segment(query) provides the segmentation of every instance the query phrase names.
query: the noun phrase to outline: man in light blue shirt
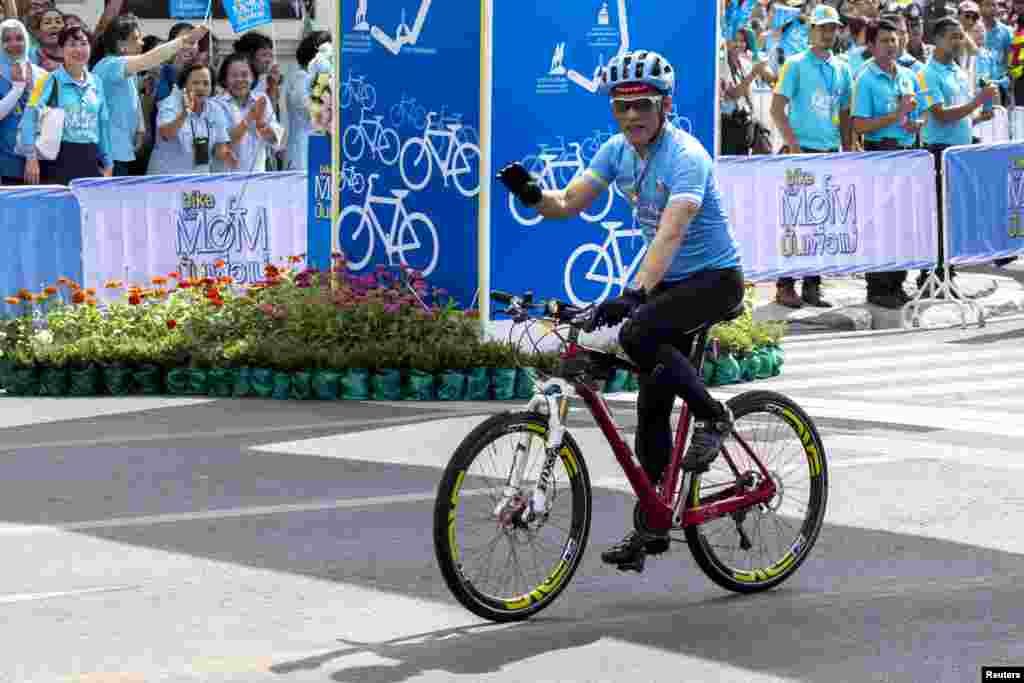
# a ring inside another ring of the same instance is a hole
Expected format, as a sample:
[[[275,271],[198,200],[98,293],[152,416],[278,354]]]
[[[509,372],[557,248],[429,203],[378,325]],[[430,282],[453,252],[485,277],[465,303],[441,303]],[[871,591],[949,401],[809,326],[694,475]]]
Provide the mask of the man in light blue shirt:
[[[864,135],[864,151],[890,151],[913,148],[920,125],[913,115],[916,108],[916,92],[914,75],[910,70],[897,64],[896,59],[901,49],[898,26],[884,20],[869,27],[867,33],[875,58],[867,65],[855,84],[852,114],[855,132]],[[907,271],[888,272],[866,273],[868,303],[891,309],[898,309],[911,300],[902,287]]]
[[[779,74],[771,107],[772,118],[785,143],[784,152],[790,154],[839,152],[841,148],[852,150],[852,129],[850,119],[852,80],[848,66],[844,60],[831,55],[840,21],[837,11],[829,5],[818,5],[811,16],[811,48],[787,60]],[[776,303],[799,309],[804,303],[818,307],[831,307],[830,303],[821,298],[819,275],[803,278],[802,296],[797,296],[793,278],[782,278],[777,281]]]
[[[944,17],[935,23],[934,35],[935,49],[931,60],[917,77],[919,86],[923,92],[928,116],[922,132],[922,142],[935,156],[937,204],[942,207],[941,157],[944,149],[956,145],[968,145],[973,143],[972,122],[973,115],[983,104],[992,100],[997,92],[997,87],[991,84],[984,88],[980,88],[972,98],[967,74],[955,61],[963,52],[965,35],[960,23],[951,17]],[[939,262],[942,263],[943,229],[942,211],[938,215],[939,233]],[[923,287],[927,275],[926,270],[918,277],[918,288]]]
[[[1008,54],[1013,37],[1013,31],[998,19],[998,8],[995,0],[980,0],[979,7],[981,16],[986,32],[984,46],[991,51],[994,62],[991,80],[1001,80],[1007,73]],[[1003,96],[1003,102],[1007,101],[1005,90]]]

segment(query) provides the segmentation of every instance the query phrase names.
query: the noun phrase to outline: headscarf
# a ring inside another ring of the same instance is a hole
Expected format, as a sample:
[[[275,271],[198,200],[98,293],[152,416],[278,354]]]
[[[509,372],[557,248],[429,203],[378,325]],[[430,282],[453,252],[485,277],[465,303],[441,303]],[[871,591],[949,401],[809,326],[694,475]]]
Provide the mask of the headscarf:
[[[11,82],[11,67],[14,62],[20,64],[24,67],[27,66],[26,79],[30,88],[33,78],[33,70],[29,61],[30,38],[29,33],[23,23],[16,19],[12,18],[0,22],[0,38],[2,38],[3,32],[10,29],[15,29],[20,31],[24,37],[25,41],[25,51],[21,58],[15,62],[8,55],[1,47],[0,50],[0,76]]]

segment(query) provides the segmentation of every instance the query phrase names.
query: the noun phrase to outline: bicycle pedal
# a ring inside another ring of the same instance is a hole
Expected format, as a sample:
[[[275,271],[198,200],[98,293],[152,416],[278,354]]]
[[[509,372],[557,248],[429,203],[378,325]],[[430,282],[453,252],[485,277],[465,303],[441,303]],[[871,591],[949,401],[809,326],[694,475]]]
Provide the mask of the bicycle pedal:
[[[619,564],[615,567],[621,572],[634,571],[638,573],[642,573],[644,569],[646,556],[645,553],[638,553],[632,560]]]

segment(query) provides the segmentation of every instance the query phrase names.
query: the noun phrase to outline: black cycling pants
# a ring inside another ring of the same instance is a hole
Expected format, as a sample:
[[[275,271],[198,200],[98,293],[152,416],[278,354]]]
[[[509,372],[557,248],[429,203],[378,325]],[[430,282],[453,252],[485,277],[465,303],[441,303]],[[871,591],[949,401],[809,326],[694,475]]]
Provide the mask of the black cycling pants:
[[[716,405],[688,358],[697,329],[711,321],[719,320],[743,300],[744,284],[742,272],[736,268],[702,272],[680,282],[662,284],[655,288],[646,304],[640,307],[620,331],[619,340],[625,352],[641,370],[637,414],[638,418],[635,452],[652,483],[657,484],[670,458],[673,440],[671,416],[675,398],[681,395],[696,418],[707,418],[715,416]]]

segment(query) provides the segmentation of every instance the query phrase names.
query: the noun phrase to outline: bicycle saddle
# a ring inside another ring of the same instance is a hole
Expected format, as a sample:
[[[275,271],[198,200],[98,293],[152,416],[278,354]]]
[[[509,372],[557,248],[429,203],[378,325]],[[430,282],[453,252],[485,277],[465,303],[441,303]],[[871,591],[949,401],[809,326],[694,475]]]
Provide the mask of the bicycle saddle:
[[[396,190],[392,189],[394,190],[390,190],[391,194],[396,198],[400,200],[405,198],[410,192],[409,190]]]
[[[383,119],[383,115],[377,115],[372,118],[378,123],[381,123]]]

